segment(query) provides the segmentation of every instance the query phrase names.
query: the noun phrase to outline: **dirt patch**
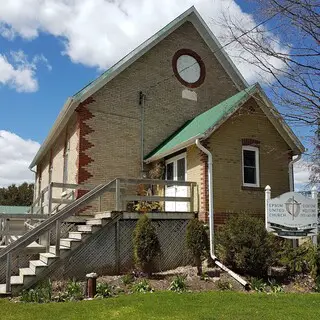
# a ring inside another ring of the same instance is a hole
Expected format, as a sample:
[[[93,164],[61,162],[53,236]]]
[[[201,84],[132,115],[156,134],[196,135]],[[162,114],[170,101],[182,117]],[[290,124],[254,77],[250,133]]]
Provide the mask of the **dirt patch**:
[[[171,283],[179,276],[183,277],[187,287],[185,290],[195,292],[231,290],[245,292],[244,287],[227,273],[216,267],[204,267],[202,276],[198,276],[196,267],[189,266],[185,266],[170,270],[156,273],[150,278],[136,272],[132,272],[125,275],[107,276],[98,277],[97,283],[106,283],[111,289],[114,295],[118,295],[123,293],[128,294],[133,292],[135,286],[145,280],[154,291],[164,291],[169,290]],[[281,292],[309,293],[314,291],[314,280],[309,275],[301,274],[294,277],[278,282],[282,288]],[[52,281],[53,296],[66,291],[68,281]],[[265,280],[266,288],[262,291],[271,292],[268,280]],[[84,280],[80,282],[84,296],[86,284]]]
[[[172,281],[178,276],[184,277],[187,286],[187,290],[195,292],[204,291],[220,290],[219,282],[230,283],[229,287],[231,290],[244,291],[244,287],[226,273],[222,272],[219,268],[205,268],[202,276],[198,276],[196,267],[188,266],[183,267],[179,267],[173,270],[156,273],[150,278],[147,278],[142,275],[139,275],[133,272],[133,282],[132,284],[125,284],[123,278],[129,276],[104,276],[97,279],[98,282],[107,283],[118,290],[126,292],[132,291],[132,285],[144,279],[147,279],[152,288],[156,291],[168,290]]]
[[[315,283],[313,278],[309,275],[305,274],[300,274],[288,280],[283,284],[283,288],[285,292],[308,293],[314,292]]]

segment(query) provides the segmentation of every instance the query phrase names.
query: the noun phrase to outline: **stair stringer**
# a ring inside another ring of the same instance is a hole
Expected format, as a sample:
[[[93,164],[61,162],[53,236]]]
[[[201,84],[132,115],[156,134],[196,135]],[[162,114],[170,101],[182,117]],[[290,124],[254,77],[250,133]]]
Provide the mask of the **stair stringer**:
[[[111,218],[107,219],[103,218],[102,220],[108,220],[104,225],[103,223],[100,229],[90,234],[83,240],[79,244],[76,248],[70,249],[69,253],[57,258],[54,262],[51,263],[40,272],[38,273],[29,280],[25,281],[22,286],[12,286],[11,294],[16,295],[24,289],[30,289],[38,283],[46,278],[50,278],[50,275],[54,274],[55,271],[69,261],[72,256],[77,254],[83,247],[87,245],[96,237],[103,233],[107,232],[107,230],[113,227],[122,217],[122,213],[119,212],[115,213],[115,212],[111,214]]]

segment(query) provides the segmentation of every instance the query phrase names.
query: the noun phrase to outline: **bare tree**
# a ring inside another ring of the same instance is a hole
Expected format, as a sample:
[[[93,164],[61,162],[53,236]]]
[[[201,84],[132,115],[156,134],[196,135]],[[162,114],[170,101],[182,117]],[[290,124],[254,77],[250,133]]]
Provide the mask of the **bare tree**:
[[[310,125],[315,133],[314,143],[315,147],[311,157],[313,162],[311,179],[315,182],[319,182],[320,170],[320,147],[319,143],[320,125],[320,0],[251,0],[250,2],[255,11],[255,16],[262,21],[257,28],[252,29],[249,25],[225,12],[221,22],[228,32],[226,41],[233,41],[242,50],[236,50],[239,54],[235,57],[255,66],[266,79],[272,94],[272,98],[275,103],[281,106],[281,111],[286,120],[292,122],[296,125]]]

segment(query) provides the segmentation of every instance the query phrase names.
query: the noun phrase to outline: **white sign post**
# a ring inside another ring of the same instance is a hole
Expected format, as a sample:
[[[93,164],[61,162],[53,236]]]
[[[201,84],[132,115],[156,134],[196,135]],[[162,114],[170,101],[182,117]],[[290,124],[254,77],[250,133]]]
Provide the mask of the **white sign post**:
[[[284,193],[278,197],[271,199],[271,187],[266,185],[265,192],[265,223],[267,231],[271,232],[281,237],[291,239],[297,239],[308,236],[313,237],[313,243],[316,244],[318,231],[318,214],[317,191],[315,187],[312,189],[311,198],[306,197],[299,193],[293,192]]]

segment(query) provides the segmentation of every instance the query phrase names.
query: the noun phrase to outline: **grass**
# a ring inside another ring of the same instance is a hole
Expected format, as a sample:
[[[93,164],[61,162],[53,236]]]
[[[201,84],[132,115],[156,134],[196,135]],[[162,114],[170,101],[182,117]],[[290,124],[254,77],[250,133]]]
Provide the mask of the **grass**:
[[[159,292],[155,293],[124,295],[110,299],[88,301],[41,304],[35,304],[13,303],[4,299],[0,300],[0,311],[1,319],[13,320],[60,319],[76,320],[87,319],[123,319],[127,320],[178,319],[195,319],[199,320],[222,319],[299,319],[320,319],[320,294],[280,294],[276,295],[239,293],[233,292],[211,292],[178,294],[171,292]]]

